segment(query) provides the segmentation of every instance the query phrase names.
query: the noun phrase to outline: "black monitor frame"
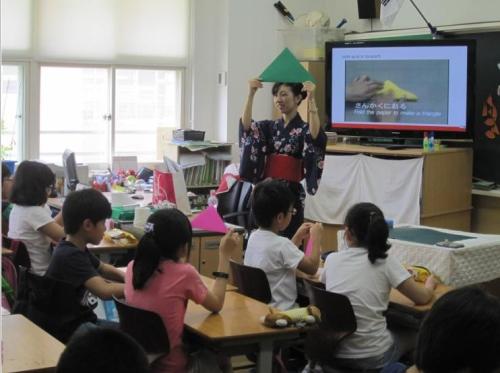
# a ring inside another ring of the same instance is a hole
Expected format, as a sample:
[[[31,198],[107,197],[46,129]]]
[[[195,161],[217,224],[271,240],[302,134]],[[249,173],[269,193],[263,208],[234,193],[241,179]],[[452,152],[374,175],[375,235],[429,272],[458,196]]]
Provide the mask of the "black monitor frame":
[[[338,47],[345,48],[374,47],[383,47],[434,46],[467,46],[467,94],[466,123],[466,132],[461,132],[435,131],[435,136],[441,139],[462,140],[471,141],[473,137],[474,109],[475,101],[474,91],[475,71],[476,67],[475,62],[476,49],[474,40],[444,39],[437,40],[411,40],[357,41],[327,42],[325,45],[325,56],[326,60],[325,73],[326,84],[325,91],[325,104],[327,121],[326,130],[336,132],[340,135],[358,137],[363,139],[370,138],[382,138],[401,139],[403,142],[405,139],[412,140],[422,139],[424,131],[414,130],[405,131],[400,129],[394,130],[388,129],[346,128],[332,127],[330,115],[331,115],[332,105],[331,99],[332,95],[332,48]]]

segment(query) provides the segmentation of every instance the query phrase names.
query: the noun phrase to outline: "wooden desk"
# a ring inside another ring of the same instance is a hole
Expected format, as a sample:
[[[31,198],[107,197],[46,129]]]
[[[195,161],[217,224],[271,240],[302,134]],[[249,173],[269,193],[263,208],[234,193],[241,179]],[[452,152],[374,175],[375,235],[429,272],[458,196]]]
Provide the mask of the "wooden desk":
[[[2,367],[4,373],[25,372],[50,372],[54,371],[60,356],[65,347],[64,345],[22,315],[10,315],[2,318],[3,338],[3,358]]]
[[[257,344],[259,348],[258,359],[258,372],[271,372],[274,342],[298,338],[303,331],[296,328],[275,329],[266,327],[260,323],[260,318],[269,312],[268,305],[247,297],[236,292],[226,292],[224,305],[220,313],[216,314],[211,313],[199,305],[189,302],[185,318],[185,326],[188,331],[200,338],[202,342],[220,349],[231,356],[231,349],[236,347],[243,348],[247,351],[251,351],[252,346]]]
[[[223,236],[221,233],[212,232],[195,228],[193,231],[193,237],[189,261],[202,274],[209,276],[217,269],[218,261],[218,250],[220,241]],[[101,240],[100,244],[96,245],[88,245],[89,250],[94,253],[103,255],[102,260],[109,261],[109,254],[119,252],[137,249],[137,244],[122,244]],[[144,233],[142,229],[135,227],[131,224],[125,224],[121,228],[133,234],[139,241]],[[63,203],[63,198],[49,198],[48,202],[49,206],[56,208],[61,208]],[[234,256],[235,261],[241,262],[243,258],[243,240],[241,240],[241,244]],[[144,200],[131,200],[141,204],[151,203],[152,193],[144,193]],[[230,228],[234,228],[236,232],[242,233],[246,230],[242,227],[226,224]],[[109,198],[111,193],[102,193]],[[194,218],[197,215],[191,215],[190,219]]]

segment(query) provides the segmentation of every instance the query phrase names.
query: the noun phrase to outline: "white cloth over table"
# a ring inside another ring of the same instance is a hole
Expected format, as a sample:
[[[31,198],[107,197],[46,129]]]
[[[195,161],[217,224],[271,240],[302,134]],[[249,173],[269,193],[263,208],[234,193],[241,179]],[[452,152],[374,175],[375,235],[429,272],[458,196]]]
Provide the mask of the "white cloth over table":
[[[392,219],[398,224],[420,224],[420,198],[422,182],[422,176],[423,158],[416,158],[400,160],[384,159],[357,154],[358,155],[326,155],[323,175],[316,195],[312,196],[307,194],[305,202],[305,218],[331,224],[343,224],[346,213],[353,204],[360,202],[372,202],[381,208],[388,219]]]
[[[481,234],[423,226],[412,226],[420,228],[425,228],[447,233],[475,237],[471,239],[459,240],[455,241],[464,244],[464,247],[455,249],[414,242],[390,239],[391,247],[389,254],[397,259],[403,264],[424,266],[441,278],[445,284],[456,287],[460,287],[490,281],[500,277],[500,235]],[[338,249],[343,248],[343,230],[337,233]]]

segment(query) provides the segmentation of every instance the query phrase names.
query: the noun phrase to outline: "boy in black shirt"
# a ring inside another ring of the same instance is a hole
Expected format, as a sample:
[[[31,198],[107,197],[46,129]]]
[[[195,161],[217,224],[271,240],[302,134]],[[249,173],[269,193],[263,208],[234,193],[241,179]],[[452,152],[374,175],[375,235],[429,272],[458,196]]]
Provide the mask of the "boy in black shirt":
[[[93,189],[86,189],[71,193],[65,200],[62,210],[62,215],[66,237],[55,248],[46,276],[72,285],[76,290],[73,294],[77,297],[76,301],[86,308],[87,312],[82,312],[80,323],[90,322],[99,324],[100,322],[93,312],[88,312],[87,293],[89,292],[102,299],[109,299],[114,295],[119,298],[123,297],[124,285],[124,273],[111,265],[102,262],[87,249],[87,244],[99,244],[105,231],[105,219],[111,217],[111,205],[103,194]],[[66,300],[70,302],[76,300]]]

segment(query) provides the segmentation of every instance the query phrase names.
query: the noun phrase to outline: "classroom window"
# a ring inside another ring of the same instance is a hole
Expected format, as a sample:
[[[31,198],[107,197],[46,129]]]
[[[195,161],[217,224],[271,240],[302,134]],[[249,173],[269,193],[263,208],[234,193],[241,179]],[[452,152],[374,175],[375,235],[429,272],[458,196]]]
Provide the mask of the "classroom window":
[[[1,155],[2,159],[19,160],[22,158],[21,151],[21,139],[24,123],[24,65],[2,65],[1,70]]]
[[[128,68],[95,67],[41,66],[40,112],[40,158],[46,161],[60,163],[62,152],[67,148],[75,151],[78,162],[93,164],[110,163],[112,155],[137,155],[140,162],[156,161],[158,157],[156,149],[157,127],[180,127],[181,89],[181,71]]]

